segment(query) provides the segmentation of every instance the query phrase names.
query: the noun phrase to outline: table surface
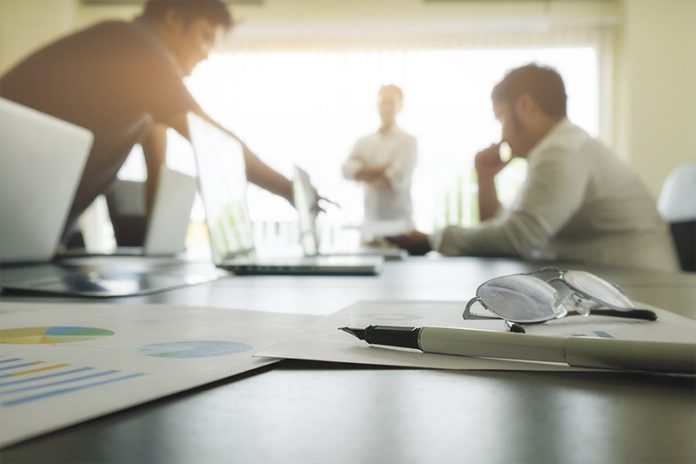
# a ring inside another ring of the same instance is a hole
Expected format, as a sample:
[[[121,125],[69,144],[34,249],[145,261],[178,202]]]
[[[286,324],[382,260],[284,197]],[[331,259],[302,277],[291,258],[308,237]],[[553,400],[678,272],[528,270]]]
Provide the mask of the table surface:
[[[251,462],[581,462],[696,462],[696,380],[692,377],[609,372],[555,373],[464,371],[382,368],[313,362],[283,361],[278,364],[80,424],[0,450],[0,462]],[[142,297],[107,300],[113,304],[158,303],[326,315],[363,299],[467,301],[481,282],[496,276],[535,269],[540,265],[505,259],[463,258],[411,258],[403,262],[387,262],[379,277],[224,277],[215,282]],[[696,274],[672,274],[593,267],[588,269],[620,285],[633,298],[696,319]],[[128,258],[77,260],[81,264],[130,268],[183,266],[179,261]],[[61,272],[40,267],[2,271],[4,281],[41,272]],[[86,301],[76,299],[3,296],[0,301]],[[183,265],[195,270],[208,265],[196,263]]]

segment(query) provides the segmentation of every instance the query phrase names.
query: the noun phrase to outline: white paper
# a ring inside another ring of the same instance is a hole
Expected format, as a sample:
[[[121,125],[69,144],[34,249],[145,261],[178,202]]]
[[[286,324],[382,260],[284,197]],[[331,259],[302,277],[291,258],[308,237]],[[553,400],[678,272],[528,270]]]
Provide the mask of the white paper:
[[[273,363],[274,359],[255,357],[256,353],[294,330],[316,321],[317,317],[221,309],[159,305],[56,304],[0,303],[0,446],[4,446],[39,434]],[[37,338],[42,332],[47,339]],[[20,340],[31,343],[17,344]]]
[[[364,236],[373,237],[381,237],[394,236],[406,233],[413,228],[404,220],[384,220],[382,221],[377,221],[365,222],[359,225],[349,226],[344,227],[347,229],[359,229]]]
[[[365,301],[359,302],[323,319],[312,327],[282,341],[259,353],[260,356],[377,365],[447,369],[478,370],[553,371],[580,371],[589,369],[572,368],[562,364],[513,361],[423,353],[413,350],[372,346],[338,329],[345,326],[356,328],[363,328],[372,325],[465,327],[488,330],[507,331],[502,320],[462,320],[462,313],[466,305],[462,302],[400,301]],[[696,337],[696,322],[663,310],[652,308],[658,315],[658,321],[640,321],[600,316],[571,316],[542,324],[526,325],[527,333],[554,336],[583,336],[596,337],[607,336],[622,339],[677,341],[694,341]]]

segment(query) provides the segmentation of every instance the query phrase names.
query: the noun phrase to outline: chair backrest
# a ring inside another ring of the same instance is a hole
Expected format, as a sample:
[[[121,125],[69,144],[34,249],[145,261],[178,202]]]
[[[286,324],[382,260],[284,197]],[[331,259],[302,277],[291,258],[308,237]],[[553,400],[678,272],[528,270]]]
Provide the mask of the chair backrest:
[[[682,270],[696,272],[696,161],[683,164],[675,169],[666,180],[662,188],[658,204],[658,209],[664,220],[669,223]]]

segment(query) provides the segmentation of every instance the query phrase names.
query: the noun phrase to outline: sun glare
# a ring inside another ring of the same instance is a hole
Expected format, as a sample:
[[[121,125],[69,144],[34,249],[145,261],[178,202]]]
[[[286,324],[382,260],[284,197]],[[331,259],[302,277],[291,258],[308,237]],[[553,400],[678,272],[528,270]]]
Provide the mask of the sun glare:
[[[569,118],[595,136],[599,131],[599,76],[597,50],[592,45],[536,48],[351,51],[239,52],[217,53],[199,66],[186,83],[206,111],[235,132],[267,163],[286,176],[292,176],[294,163],[304,168],[321,194],[341,203],[341,209],[331,209],[322,221],[340,225],[360,223],[362,216],[362,193],[359,186],[342,178],[340,168],[357,138],[377,130],[376,92],[381,85],[392,82],[404,90],[404,107],[397,124],[418,139],[419,159],[413,182],[414,218],[418,228],[428,232],[447,223],[470,225],[476,222],[476,188],[473,176],[473,156],[479,150],[500,139],[500,128],[491,111],[490,91],[508,69],[532,62],[553,66],[561,73],[567,85]],[[294,222],[296,215],[286,202],[252,186],[249,191],[250,210],[255,222]],[[191,149],[183,139],[171,138],[168,164],[187,172],[194,171]],[[524,162],[509,168],[498,180],[504,203],[513,196],[524,174]],[[121,177],[142,177],[143,164],[131,161]],[[193,219],[202,214],[197,206]]]

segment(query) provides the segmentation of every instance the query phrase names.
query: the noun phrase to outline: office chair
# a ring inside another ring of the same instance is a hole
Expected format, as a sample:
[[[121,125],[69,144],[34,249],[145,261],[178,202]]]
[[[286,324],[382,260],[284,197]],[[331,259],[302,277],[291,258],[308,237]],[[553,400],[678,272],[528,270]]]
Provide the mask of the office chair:
[[[663,185],[658,203],[658,209],[664,220],[669,224],[682,270],[696,273],[696,160],[677,167],[668,177]]]

